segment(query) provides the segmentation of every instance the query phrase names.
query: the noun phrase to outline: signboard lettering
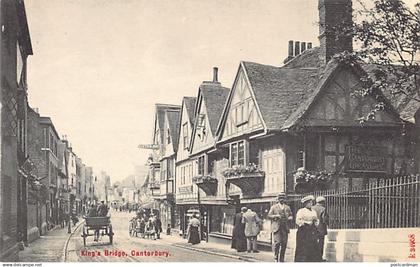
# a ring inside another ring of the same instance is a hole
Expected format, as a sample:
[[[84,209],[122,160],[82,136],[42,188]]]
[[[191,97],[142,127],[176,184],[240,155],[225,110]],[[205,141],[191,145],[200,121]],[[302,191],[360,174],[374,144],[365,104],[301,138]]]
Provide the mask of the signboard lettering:
[[[386,159],[387,151],[385,147],[364,145],[347,145],[346,148],[346,171],[350,171],[363,172],[361,171],[370,172],[386,172]]]

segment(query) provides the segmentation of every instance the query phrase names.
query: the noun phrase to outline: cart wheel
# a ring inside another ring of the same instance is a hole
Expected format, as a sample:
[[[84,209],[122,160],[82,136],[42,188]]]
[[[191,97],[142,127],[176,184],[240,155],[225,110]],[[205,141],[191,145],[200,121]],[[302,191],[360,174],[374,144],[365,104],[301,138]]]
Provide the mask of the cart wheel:
[[[113,236],[114,234],[112,229],[112,225],[109,225],[108,231],[109,239],[110,244],[113,244]]]
[[[83,226],[83,229],[82,234],[84,246],[86,246],[86,239],[88,235],[88,231],[86,226]]]

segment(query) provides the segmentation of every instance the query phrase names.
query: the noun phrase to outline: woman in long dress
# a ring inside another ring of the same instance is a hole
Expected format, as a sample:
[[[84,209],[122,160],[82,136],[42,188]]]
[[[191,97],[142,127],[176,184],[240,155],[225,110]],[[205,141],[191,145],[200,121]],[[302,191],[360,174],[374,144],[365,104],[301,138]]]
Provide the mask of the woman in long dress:
[[[197,214],[194,214],[190,221],[189,220],[188,231],[188,243],[190,243],[194,245],[200,243],[200,221]]]
[[[231,248],[233,248],[237,250],[237,252],[242,252],[246,251],[247,247],[247,243],[245,233],[245,223],[242,223],[242,216],[244,212],[246,212],[247,208],[246,207],[242,207],[240,212],[235,215],[234,223],[234,227],[233,231]]]
[[[296,239],[295,262],[315,262],[320,261],[318,254],[318,247],[317,232],[316,225],[319,223],[316,212],[312,209],[313,201],[316,199],[311,195],[303,198],[301,201],[305,207],[300,209],[299,210],[296,215],[296,223],[298,227]]]

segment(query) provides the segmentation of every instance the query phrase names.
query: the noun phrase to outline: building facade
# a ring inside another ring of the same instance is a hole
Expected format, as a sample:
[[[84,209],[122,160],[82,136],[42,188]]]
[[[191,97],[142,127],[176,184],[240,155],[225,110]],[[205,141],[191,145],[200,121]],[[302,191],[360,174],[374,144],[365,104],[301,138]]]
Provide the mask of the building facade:
[[[1,154],[0,181],[1,203],[2,211],[0,222],[0,259],[7,261],[17,260],[18,246],[16,241],[26,239],[26,228],[25,224],[26,218],[26,179],[18,171],[26,159],[26,106],[27,100],[26,96],[27,90],[26,72],[28,55],[32,55],[32,49],[25,11],[24,1],[9,1],[1,1],[1,74],[1,107],[0,121],[1,125],[0,142]],[[18,215],[23,217],[24,222],[18,222]]]

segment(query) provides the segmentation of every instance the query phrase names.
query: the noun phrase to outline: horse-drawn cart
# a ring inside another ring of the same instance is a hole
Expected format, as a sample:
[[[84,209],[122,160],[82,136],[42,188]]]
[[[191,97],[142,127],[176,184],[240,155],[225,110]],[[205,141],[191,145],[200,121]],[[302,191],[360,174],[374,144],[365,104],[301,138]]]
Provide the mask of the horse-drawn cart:
[[[97,241],[100,235],[105,236],[103,235],[108,235],[110,244],[114,243],[113,242],[113,235],[114,235],[111,224],[110,217],[85,217],[85,222],[83,226],[83,230],[82,234],[84,246],[86,246],[86,238],[89,236],[95,236],[95,241]]]

